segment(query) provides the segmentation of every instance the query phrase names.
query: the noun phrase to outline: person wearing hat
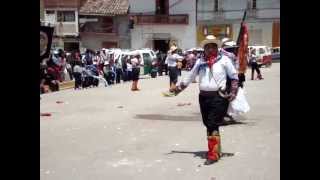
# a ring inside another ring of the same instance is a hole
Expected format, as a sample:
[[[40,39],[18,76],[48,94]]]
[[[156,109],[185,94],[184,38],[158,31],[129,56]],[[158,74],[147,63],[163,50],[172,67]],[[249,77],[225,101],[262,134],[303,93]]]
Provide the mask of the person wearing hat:
[[[238,52],[239,46],[235,44],[237,43],[229,39],[226,39],[222,46],[222,53],[223,53],[232,59],[234,61],[232,61],[237,70],[239,70],[239,61],[237,55],[238,57]],[[239,83],[239,87],[243,88],[244,87],[245,77],[245,73],[239,72],[238,73]]]
[[[188,70],[191,70],[193,67],[197,59],[197,52],[195,48],[192,49],[187,52],[188,53],[186,57],[187,62],[187,66]]]
[[[177,49],[178,49],[177,46],[173,45],[174,46],[171,46],[165,61],[167,61],[166,62],[168,66],[169,73],[170,85],[169,91],[172,93],[174,93],[174,91],[176,88],[176,84],[178,80],[178,70],[177,63],[178,61],[182,61],[183,57],[179,55],[178,56]]]
[[[228,102],[234,100],[236,96],[238,88],[238,74],[230,59],[218,50],[221,46],[221,41],[212,35],[210,35],[200,44],[204,49],[204,56],[198,59],[190,72],[180,83],[175,90],[175,95],[178,95],[182,91],[199,75],[199,87],[200,91],[199,98],[200,109],[203,122],[207,130],[207,140],[208,146],[207,159],[204,164],[207,165],[213,164],[219,160],[221,155],[221,150],[219,128],[224,117],[225,110],[228,108]],[[225,90],[227,78],[228,76],[231,80],[231,89],[229,94],[224,95],[220,92]]]
[[[109,61],[105,61],[104,64],[103,71],[104,77],[107,82],[108,86],[109,85],[113,84],[112,78],[113,80],[113,75]]]
[[[131,62],[132,68],[132,86],[131,90],[134,91],[139,91],[140,89],[138,87],[138,83],[140,72],[140,66],[144,64],[141,62],[140,53],[138,51],[134,51],[132,54]]]
[[[220,50],[221,53],[228,57],[231,61],[237,72],[239,68],[239,62],[237,56],[238,47],[235,42],[228,38],[224,38],[222,41],[222,47]],[[236,123],[235,119],[227,113],[228,108],[225,111],[225,117],[229,118],[231,120],[227,121],[223,120],[223,124],[227,125]],[[231,79],[227,77],[226,88],[226,92],[229,93],[230,93],[231,85]],[[238,85],[239,87],[243,87],[243,84],[244,78],[240,78],[242,77],[238,71],[238,80],[239,78]],[[229,102],[228,105],[229,107]]]

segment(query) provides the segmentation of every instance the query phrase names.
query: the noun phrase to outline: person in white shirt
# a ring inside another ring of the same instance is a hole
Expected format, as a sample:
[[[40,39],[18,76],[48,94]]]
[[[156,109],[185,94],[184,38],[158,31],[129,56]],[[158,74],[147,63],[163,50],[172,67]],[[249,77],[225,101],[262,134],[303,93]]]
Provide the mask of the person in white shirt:
[[[141,61],[140,55],[139,52],[133,52],[132,59],[131,57],[132,73],[132,86],[131,90],[134,91],[139,91],[140,89],[138,87],[138,83],[140,72],[140,66],[143,65]]]
[[[75,65],[73,69],[73,74],[75,81],[75,86],[74,88],[75,90],[83,88],[82,87],[82,77],[83,67],[81,67],[80,63],[81,65],[80,61],[75,61]]]
[[[177,81],[178,81],[178,73],[177,63],[178,61],[182,61],[183,57],[177,54],[177,46],[171,46],[171,47],[166,58],[165,62],[167,63],[169,72],[170,86],[169,91],[172,92],[175,90]]]
[[[256,55],[256,49],[252,49],[251,52],[250,57],[251,71],[252,69],[251,74],[251,80],[254,80],[254,71],[258,72],[257,73],[257,79],[261,80],[263,79],[261,74],[259,66],[257,62]]]
[[[219,126],[220,126],[225,114],[225,109],[228,108],[228,101],[234,100],[236,96],[238,88],[238,74],[230,59],[221,53],[218,49],[221,45],[221,41],[217,39],[214,36],[208,35],[205,40],[201,42],[201,45],[204,49],[205,53],[204,57],[199,58],[190,72],[180,83],[176,88],[174,94],[177,95],[182,91],[199,75],[199,90],[200,88],[199,100],[200,108],[203,122],[207,129],[208,150],[207,159],[204,164],[208,165],[212,164],[220,159],[220,143]],[[226,95],[222,93],[226,88],[227,77],[231,78],[231,87],[230,94]]]

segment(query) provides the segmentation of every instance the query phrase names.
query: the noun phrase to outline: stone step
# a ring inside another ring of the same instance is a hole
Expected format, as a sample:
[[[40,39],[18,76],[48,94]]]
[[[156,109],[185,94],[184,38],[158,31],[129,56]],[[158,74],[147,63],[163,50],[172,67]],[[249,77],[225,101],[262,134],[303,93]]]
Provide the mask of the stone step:
[[[70,89],[75,87],[75,81],[71,80],[73,81],[67,81],[59,83],[59,90],[61,90]]]

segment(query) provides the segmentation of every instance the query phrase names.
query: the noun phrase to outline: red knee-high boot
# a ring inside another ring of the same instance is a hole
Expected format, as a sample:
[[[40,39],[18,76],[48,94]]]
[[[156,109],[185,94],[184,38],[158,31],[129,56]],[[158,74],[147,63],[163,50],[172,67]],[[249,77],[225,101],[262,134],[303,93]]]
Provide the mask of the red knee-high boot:
[[[220,136],[218,131],[214,131],[211,135],[208,135],[208,145],[207,162],[206,160],[205,165],[208,165],[213,164],[213,163],[218,161],[220,157]]]

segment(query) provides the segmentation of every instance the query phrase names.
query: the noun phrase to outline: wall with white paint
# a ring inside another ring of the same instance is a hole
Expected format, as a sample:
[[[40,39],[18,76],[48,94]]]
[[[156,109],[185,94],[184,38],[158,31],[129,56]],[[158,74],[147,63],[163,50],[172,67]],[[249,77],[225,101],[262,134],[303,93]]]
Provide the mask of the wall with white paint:
[[[212,25],[219,24],[228,24],[232,25],[233,37],[236,41],[239,33],[240,22],[243,16],[244,11],[249,8],[250,9],[250,5],[252,2],[252,0],[219,0],[219,6],[220,12],[213,12],[213,5],[211,0],[199,0],[198,7],[198,20],[199,24],[208,24]],[[251,13],[249,10],[247,13],[247,17],[246,22],[248,26],[249,32],[249,45],[262,45],[272,46],[272,35],[273,21],[280,21],[280,0],[257,0],[256,14],[255,16],[249,17]],[[220,16],[221,18],[215,18],[215,16]]]
[[[133,49],[146,48],[153,48],[153,42],[152,37],[154,33],[166,33],[170,34],[171,38],[177,42],[179,47],[183,49],[195,47],[196,45],[196,7],[195,0],[169,0],[169,15],[178,14],[189,14],[189,21],[188,25],[134,25],[134,29],[131,30],[131,44]],[[155,11],[155,0],[130,0],[130,7],[131,5],[130,11],[131,13],[150,12]],[[131,2],[135,2],[132,5]]]

